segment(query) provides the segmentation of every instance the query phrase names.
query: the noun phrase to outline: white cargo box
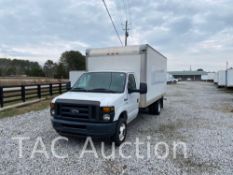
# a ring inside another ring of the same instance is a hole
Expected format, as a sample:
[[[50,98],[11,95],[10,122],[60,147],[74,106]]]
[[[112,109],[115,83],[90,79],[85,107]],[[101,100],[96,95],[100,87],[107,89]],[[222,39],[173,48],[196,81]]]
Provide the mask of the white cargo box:
[[[70,71],[69,74],[69,80],[71,83],[71,88],[74,84],[79,78],[82,74],[86,72],[87,71]]]
[[[174,78],[171,74],[167,73],[167,82],[170,82],[174,80]]]
[[[233,69],[231,68],[232,69],[228,69],[227,72],[227,87],[233,87]]]
[[[218,71],[218,86],[226,86],[226,71],[224,70],[220,70],[222,71]]]
[[[208,74],[208,80],[210,81],[214,81],[215,72],[210,72],[206,73]]]
[[[127,72],[131,72],[135,73],[135,77],[138,89],[140,82],[146,83],[148,89],[147,94],[141,95],[140,102],[140,107],[146,107],[162,97],[166,91],[166,85],[167,65],[167,61],[166,57],[148,45],[137,45],[139,46],[116,47],[112,48],[90,49],[86,50],[87,60],[87,71],[112,71]]]
[[[201,75],[201,80],[203,81],[207,81],[208,79],[208,75]]]
[[[214,81],[214,79],[215,73],[213,72],[207,72],[207,74],[205,75],[201,75],[201,80],[206,81]]]

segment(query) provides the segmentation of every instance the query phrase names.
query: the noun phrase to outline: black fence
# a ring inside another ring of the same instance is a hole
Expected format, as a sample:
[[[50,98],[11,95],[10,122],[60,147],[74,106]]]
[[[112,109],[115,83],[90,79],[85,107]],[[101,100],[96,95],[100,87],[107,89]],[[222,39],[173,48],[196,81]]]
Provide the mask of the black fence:
[[[18,86],[20,85],[6,86],[0,86],[0,106],[1,108],[5,106],[7,104],[13,104],[23,102],[34,99],[39,99],[43,97],[52,96],[58,94],[60,94],[69,90],[71,86],[70,87],[70,82],[66,83],[60,83],[40,84],[24,85]]]

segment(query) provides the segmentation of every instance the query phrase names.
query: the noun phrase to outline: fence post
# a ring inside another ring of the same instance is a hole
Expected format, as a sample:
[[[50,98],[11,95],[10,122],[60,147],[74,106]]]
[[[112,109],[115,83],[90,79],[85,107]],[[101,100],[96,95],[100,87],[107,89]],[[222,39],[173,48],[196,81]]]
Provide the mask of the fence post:
[[[37,90],[38,98],[41,98],[41,85],[39,83],[37,86]]]
[[[0,106],[2,109],[3,105],[3,87],[0,87]]]
[[[25,101],[25,86],[23,84],[21,87],[21,98],[24,103]]]
[[[66,89],[68,92],[71,88],[71,82],[67,82],[66,85]]]
[[[52,86],[53,88],[52,84],[49,84],[49,92],[51,97],[53,95],[53,91]]]
[[[62,91],[62,85],[63,84],[59,83],[59,92],[61,95]]]

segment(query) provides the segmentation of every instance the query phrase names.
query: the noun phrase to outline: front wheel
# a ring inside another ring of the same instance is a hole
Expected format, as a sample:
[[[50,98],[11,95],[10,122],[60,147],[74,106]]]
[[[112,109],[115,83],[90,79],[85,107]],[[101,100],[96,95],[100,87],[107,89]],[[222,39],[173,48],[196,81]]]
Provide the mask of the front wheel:
[[[124,141],[126,137],[127,133],[127,124],[125,120],[121,118],[120,118],[117,125],[116,130],[116,131],[113,137],[113,141],[115,142],[116,146],[120,146]]]

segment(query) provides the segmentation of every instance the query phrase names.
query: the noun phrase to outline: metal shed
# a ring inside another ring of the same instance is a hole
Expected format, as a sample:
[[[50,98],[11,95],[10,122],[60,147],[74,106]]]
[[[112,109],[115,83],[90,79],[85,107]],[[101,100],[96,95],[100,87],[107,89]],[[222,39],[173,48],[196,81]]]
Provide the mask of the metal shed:
[[[173,77],[178,79],[181,80],[185,81],[188,80],[195,81],[199,81],[201,80],[201,76],[203,75],[207,75],[207,72],[203,71],[172,71],[170,72],[169,72]]]

